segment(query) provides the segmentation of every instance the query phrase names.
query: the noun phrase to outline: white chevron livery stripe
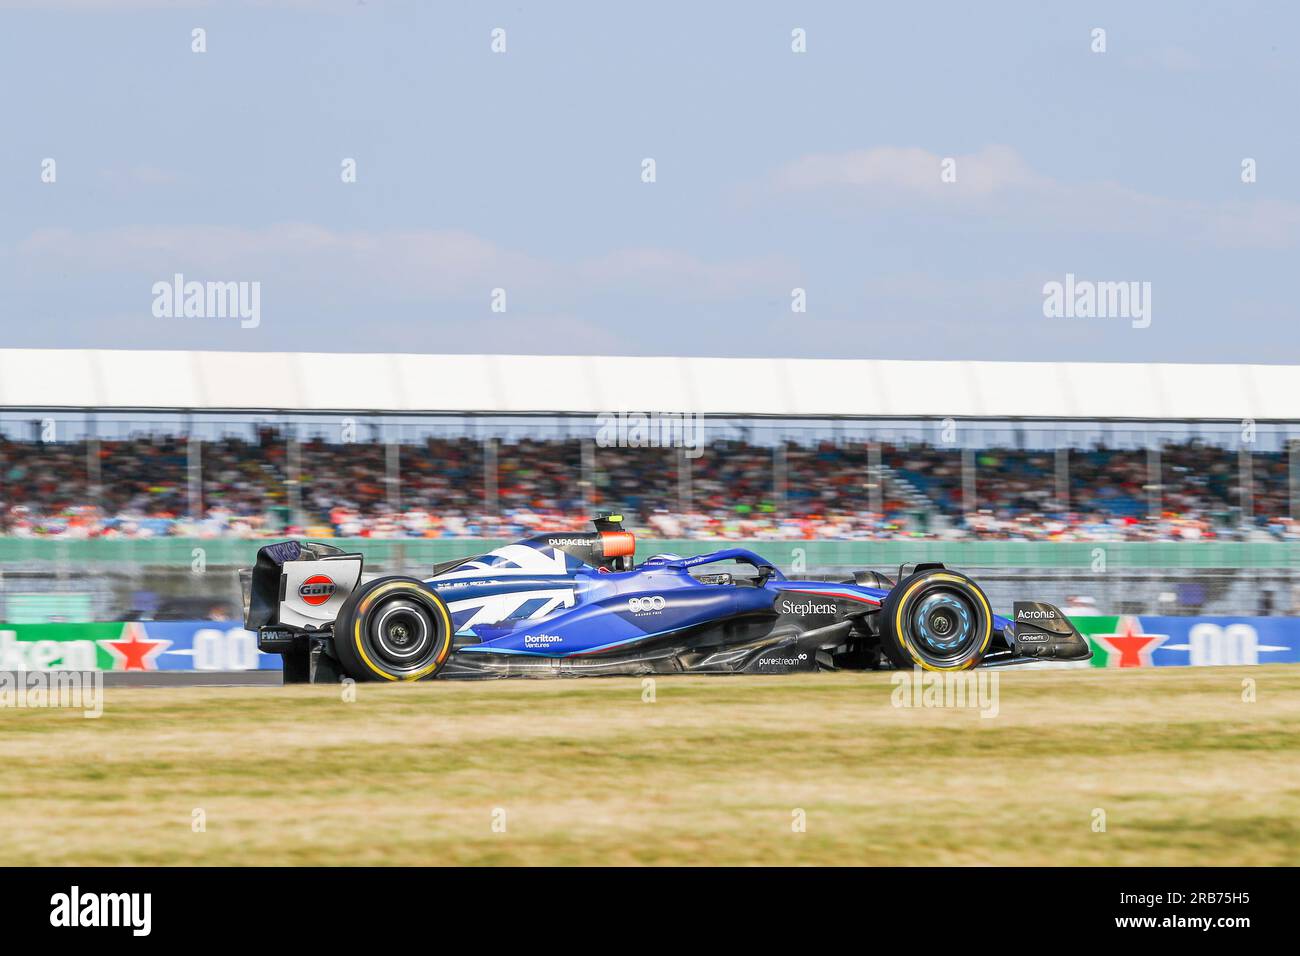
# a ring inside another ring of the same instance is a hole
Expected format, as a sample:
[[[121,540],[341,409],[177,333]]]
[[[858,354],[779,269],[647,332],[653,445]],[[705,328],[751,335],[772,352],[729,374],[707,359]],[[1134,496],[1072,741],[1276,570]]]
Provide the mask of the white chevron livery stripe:
[[[462,624],[457,633],[462,633],[477,624],[496,624],[511,617],[524,603],[543,598],[546,602],[529,616],[530,620],[539,619],[562,607],[569,608],[574,606],[576,599],[574,588],[553,588],[510,593],[450,602],[448,606],[453,614],[476,606],[478,611]]]
[[[448,580],[471,577],[515,575],[567,575],[566,556],[562,551],[544,550],[517,544],[504,546],[489,553],[488,557],[494,557],[510,563],[513,567],[487,563],[481,560],[473,561],[429,580]]]

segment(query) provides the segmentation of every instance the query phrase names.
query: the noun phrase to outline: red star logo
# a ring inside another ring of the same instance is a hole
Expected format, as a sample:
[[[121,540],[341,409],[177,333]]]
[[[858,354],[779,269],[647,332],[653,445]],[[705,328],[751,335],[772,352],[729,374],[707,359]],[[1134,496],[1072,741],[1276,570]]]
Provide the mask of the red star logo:
[[[142,671],[157,670],[156,658],[171,645],[171,641],[149,639],[143,626],[135,621],[124,625],[121,637],[116,640],[97,640],[99,644],[114,657],[114,670],[129,671],[135,670]]]
[[[1151,657],[1154,650],[1167,639],[1168,635],[1143,633],[1138,617],[1126,615],[1120,618],[1116,628],[1119,633],[1108,635],[1094,635],[1095,639],[1108,651],[1107,667],[1143,667],[1152,665]]]

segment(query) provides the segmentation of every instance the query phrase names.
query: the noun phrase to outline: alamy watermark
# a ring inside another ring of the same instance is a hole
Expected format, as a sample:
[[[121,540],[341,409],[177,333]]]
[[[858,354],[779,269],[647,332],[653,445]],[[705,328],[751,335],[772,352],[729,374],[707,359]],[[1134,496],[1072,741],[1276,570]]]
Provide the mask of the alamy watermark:
[[[1133,328],[1144,329],[1150,326],[1152,318],[1152,290],[1150,281],[1102,281],[1080,280],[1072,273],[1067,273],[1064,282],[1050,281],[1043,285],[1043,316],[1050,318],[1112,318],[1129,319]]]
[[[154,282],[151,290],[153,295],[152,313],[155,318],[238,318],[243,329],[256,328],[260,325],[260,281],[187,281],[182,273],[175,273],[171,281]]]
[[[80,709],[86,718],[100,718],[103,714],[103,672],[96,670],[38,670],[18,671],[0,670],[0,710],[8,708],[31,709]]]
[[[698,413],[666,412],[645,413],[641,412],[608,412],[597,415],[596,446],[607,448],[683,448],[687,458],[697,459],[702,456],[704,448],[704,416]]]
[[[937,709],[942,708],[960,708],[979,709],[981,718],[987,719],[997,717],[1000,709],[999,692],[999,673],[982,670],[971,670],[951,672],[928,671],[916,668],[911,671],[896,671],[891,676],[891,704],[897,708]]]
[[[130,929],[134,937],[149,936],[151,931],[152,894],[148,892],[83,892],[78,885],[72,885],[68,892],[54,894],[50,899],[50,926],[58,928],[96,928],[113,927]]]

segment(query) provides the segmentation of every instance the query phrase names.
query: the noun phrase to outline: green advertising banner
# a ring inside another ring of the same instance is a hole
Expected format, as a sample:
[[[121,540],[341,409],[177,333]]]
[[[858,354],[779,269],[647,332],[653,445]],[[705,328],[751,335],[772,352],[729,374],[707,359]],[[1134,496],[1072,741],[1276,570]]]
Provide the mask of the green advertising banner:
[[[74,624],[60,623],[21,624],[0,624],[0,671],[52,670],[114,670],[115,656],[110,648],[124,638],[127,625],[119,622]]]
[[[65,670],[140,671],[176,670],[185,671],[234,671],[282,668],[280,656],[259,651],[255,633],[245,630],[239,621],[133,621],[101,623],[0,623],[0,672]]]

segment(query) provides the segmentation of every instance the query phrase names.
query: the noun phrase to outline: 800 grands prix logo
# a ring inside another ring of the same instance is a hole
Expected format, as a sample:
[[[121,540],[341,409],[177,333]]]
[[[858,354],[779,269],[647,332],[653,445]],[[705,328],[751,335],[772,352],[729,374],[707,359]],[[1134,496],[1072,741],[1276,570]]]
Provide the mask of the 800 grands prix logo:
[[[298,593],[303,602],[313,607],[323,605],[336,593],[336,585],[331,578],[322,574],[317,574],[306,579],[298,588]]]
[[[665,609],[667,603],[665,598],[659,595],[642,597],[633,597],[628,599],[628,609],[635,614],[655,613]]]

